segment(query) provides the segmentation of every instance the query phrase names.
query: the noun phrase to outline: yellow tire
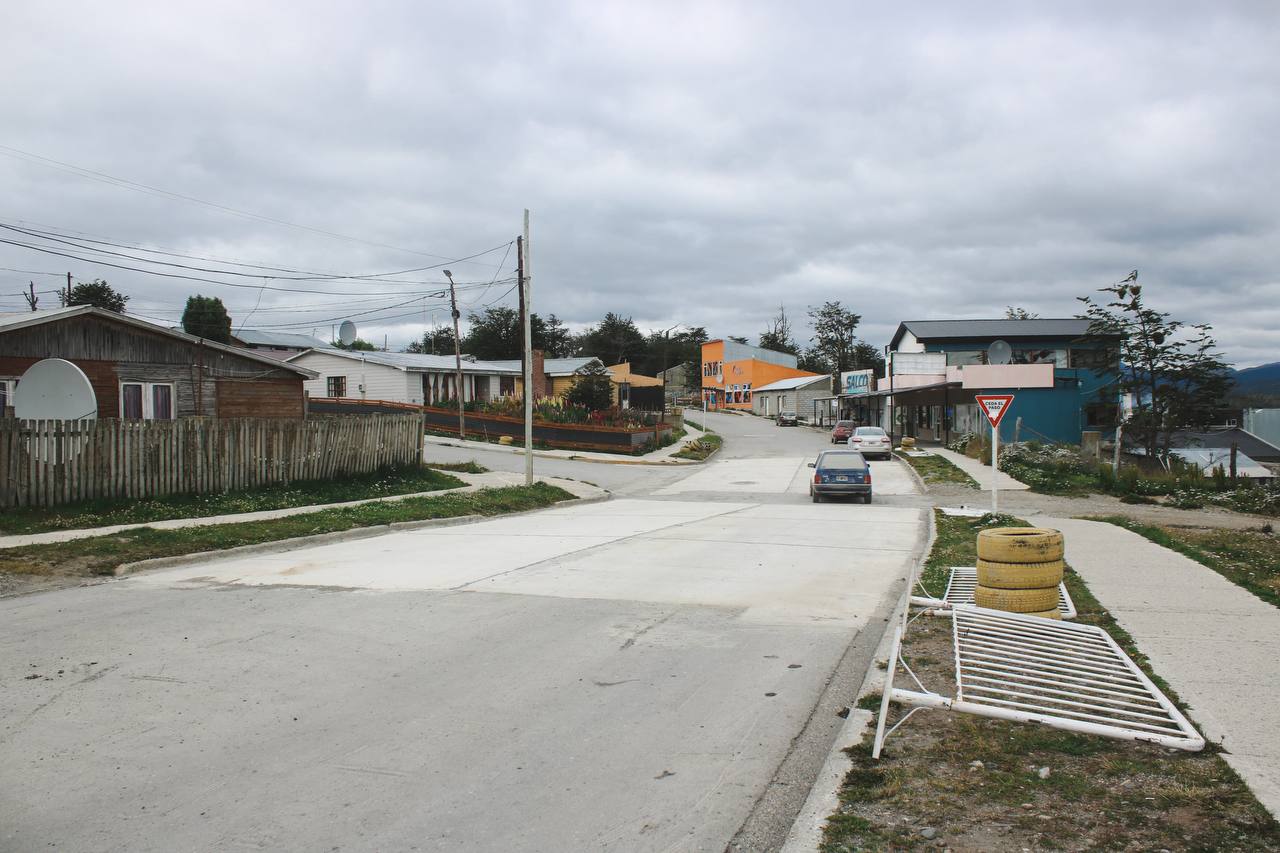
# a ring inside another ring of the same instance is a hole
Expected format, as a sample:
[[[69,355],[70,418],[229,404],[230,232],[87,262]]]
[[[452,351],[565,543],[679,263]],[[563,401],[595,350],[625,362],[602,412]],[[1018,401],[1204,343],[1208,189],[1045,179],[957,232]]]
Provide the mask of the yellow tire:
[[[1021,615],[1036,616],[1042,618],[1061,620],[1062,618],[1062,613],[1056,608],[1049,610],[1023,614]]]
[[[977,557],[982,560],[1006,563],[1041,563],[1064,559],[1063,535],[1058,531],[1038,528],[1010,528],[985,529],[979,533],[977,539]]]
[[[1062,559],[1040,563],[1010,563],[990,561],[979,559],[977,563],[977,584],[990,588],[1013,590],[1055,587],[1062,581],[1064,566]]]
[[[979,607],[1019,613],[1040,613],[1044,611],[1057,608],[1059,593],[1056,586],[1036,589],[998,589],[978,585],[975,590],[974,603]]]

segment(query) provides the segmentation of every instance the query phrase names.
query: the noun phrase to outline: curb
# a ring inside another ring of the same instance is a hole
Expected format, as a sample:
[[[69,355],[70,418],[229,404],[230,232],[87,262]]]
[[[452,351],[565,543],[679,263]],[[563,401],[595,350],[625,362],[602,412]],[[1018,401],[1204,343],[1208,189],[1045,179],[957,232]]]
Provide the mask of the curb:
[[[311,546],[370,538],[392,532],[400,532],[439,527],[459,526],[486,520],[526,515],[561,507],[602,502],[612,498],[612,494],[607,492],[601,495],[565,500],[545,507],[491,516],[472,514],[461,516],[392,523],[239,546],[216,551],[195,552],[191,554],[152,558],[120,565],[114,569],[113,575],[119,577],[149,571],[188,565],[196,565],[228,557],[285,552]]]
[[[611,465],[644,465],[662,467],[671,467],[701,464],[702,460],[685,460],[675,459],[670,456],[651,460],[640,458],[599,459],[574,454],[565,456],[535,450],[532,455],[537,458],[566,461],[575,461]],[[504,452],[515,454],[524,454],[523,448],[513,448],[507,445],[500,445],[487,442],[465,442],[457,440],[438,440],[425,442],[432,445],[465,449]],[[424,446],[424,456],[428,452]]]
[[[919,473],[910,462],[899,456],[896,451],[892,453],[893,458],[903,464],[910,473],[916,484],[919,488],[922,495],[930,494],[930,490]]]

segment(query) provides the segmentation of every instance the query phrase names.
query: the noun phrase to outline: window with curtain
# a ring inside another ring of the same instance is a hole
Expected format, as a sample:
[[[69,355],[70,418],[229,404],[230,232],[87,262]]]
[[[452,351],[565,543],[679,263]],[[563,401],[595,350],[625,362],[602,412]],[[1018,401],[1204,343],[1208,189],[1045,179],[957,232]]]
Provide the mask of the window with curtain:
[[[156,384],[151,387],[152,395],[151,394],[152,406],[151,418],[159,420],[173,420],[172,395],[173,391],[172,386],[165,384]]]
[[[140,419],[144,418],[143,395],[144,387],[142,383],[124,383],[121,387],[121,417],[125,419]]]
[[[331,398],[346,397],[346,376],[331,376],[327,378],[327,396]]]

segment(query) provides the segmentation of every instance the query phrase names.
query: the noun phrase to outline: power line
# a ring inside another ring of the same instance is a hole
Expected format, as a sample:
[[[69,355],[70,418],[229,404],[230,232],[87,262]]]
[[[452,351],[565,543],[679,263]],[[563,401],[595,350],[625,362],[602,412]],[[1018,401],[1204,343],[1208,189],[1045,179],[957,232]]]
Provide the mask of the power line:
[[[153,259],[89,246],[77,240],[68,239],[68,235],[59,235],[55,232],[46,232],[21,228],[0,222],[0,228],[55,243],[67,245],[77,249],[159,266],[166,266],[198,272],[259,279],[299,281],[352,280],[367,280],[385,283],[424,284],[438,284],[440,282],[384,280],[384,276],[396,275],[430,269],[426,267],[395,272],[354,275],[330,275],[291,270],[282,271],[301,273],[297,275],[271,275],[197,266]],[[90,240],[90,242],[118,245],[104,241]],[[498,246],[485,252],[497,251]],[[145,248],[136,251],[153,251]]]
[[[442,260],[448,263],[455,262],[445,256],[367,240],[296,223],[239,209],[180,193],[174,192],[50,158],[8,146],[0,145],[0,153],[32,163],[112,185],[153,195],[195,203],[233,215],[307,231],[329,237]],[[488,266],[480,262],[467,259],[471,263]]]

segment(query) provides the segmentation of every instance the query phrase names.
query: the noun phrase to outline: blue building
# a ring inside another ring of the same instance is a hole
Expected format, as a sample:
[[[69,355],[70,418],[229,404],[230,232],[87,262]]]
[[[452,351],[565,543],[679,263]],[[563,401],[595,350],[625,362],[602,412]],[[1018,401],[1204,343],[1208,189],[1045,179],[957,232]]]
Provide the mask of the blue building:
[[[925,440],[947,441],[963,433],[990,430],[974,398],[980,394],[1015,394],[1015,400],[1000,427],[1001,439],[1008,442],[1017,432],[1021,440],[1079,443],[1084,430],[1113,433],[1118,409],[1119,337],[1089,335],[1089,320],[1077,319],[908,320],[900,324],[887,348],[887,377],[877,381],[875,390],[859,398],[868,420],[891,429],[897,435],[909,435]]]

